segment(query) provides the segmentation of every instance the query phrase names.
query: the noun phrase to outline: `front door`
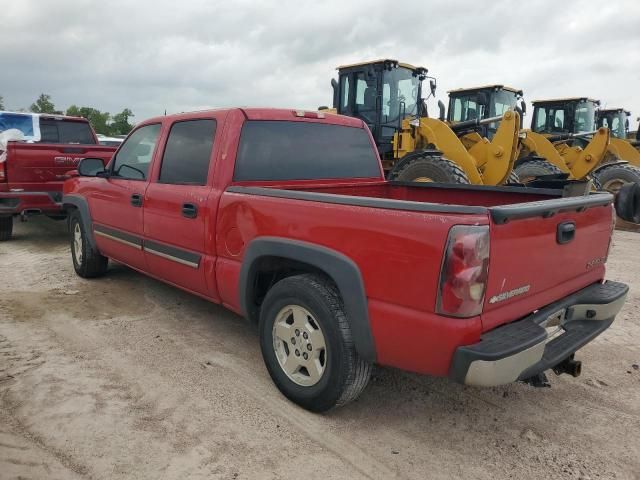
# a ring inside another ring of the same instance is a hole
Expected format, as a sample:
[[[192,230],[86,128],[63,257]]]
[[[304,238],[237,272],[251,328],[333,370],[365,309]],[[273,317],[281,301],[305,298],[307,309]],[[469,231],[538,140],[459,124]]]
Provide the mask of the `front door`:
[[[153,179],[145,193],[144,235],[145,239],[144,250],[149,273],[176,285],[206,296],[217,298],[216,292],[207,283],[207,277],[213,275],[215,256],[206,254],[206,236],[213,239],[217,204],[207,200],[212,189],[210,178],[216,122],[212,117],[186,121],[176,121],[171,125],[160,161],[154,170]]]
[[[109,178],[99,178],[95,180],[104,183],[89,195],[89,205],[94,225],[94,232],[98,248],[105,255],[135,268],[145,270],[145,261],[143,251],[143,223],[144,197],[149,181],[148,177],[151,163],[161,128],[160,123],[143,126],[134,131],[123,144],[111,162]]]

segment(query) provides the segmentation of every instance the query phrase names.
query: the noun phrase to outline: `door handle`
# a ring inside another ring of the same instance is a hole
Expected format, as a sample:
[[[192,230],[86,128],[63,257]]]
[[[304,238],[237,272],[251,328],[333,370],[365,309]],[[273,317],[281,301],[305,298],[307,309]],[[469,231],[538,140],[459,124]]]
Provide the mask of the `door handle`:
[[[132,206],[137,207],[141,207],[143,204],[143,199],[142,195],[133,193],[130,200]]]
[[[191,203],[184,203],[182,206],[182,215],[187,218],[196,218],[197,216],[197,212],[198,210],[196,205]]]

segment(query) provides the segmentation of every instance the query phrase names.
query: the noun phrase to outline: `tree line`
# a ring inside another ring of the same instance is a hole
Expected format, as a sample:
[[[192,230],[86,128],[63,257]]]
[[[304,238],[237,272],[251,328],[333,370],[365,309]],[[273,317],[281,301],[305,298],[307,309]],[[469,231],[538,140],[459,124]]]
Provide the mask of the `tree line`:
[[[42,93],[30,107],[29,111],[35,113],[43,113],[83,117],[90,121],[96,133],[109,136],[120,135],[125,135],[129,133],[134,126],[128,121],[135,115],[128,107],[119,113],[112,115],[108,112],[103,112],[92,107],[71,105],[64,112],[56,108],[50,95]],[[0,111],[5,109],[3,96],[0,96]]]

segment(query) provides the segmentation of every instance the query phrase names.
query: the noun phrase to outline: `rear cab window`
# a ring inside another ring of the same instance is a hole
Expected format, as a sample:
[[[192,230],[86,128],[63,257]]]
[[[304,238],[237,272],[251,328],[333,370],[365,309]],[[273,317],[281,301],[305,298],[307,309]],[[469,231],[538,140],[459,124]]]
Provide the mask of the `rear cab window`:
[[[41,137],[40,142],[47,143],[84,144],[98,144],[88,122],[68,120],[61,120],[46,118],[40,118],[40,127]]]
[[[362,128],[339,125],[309,122],[258,120],[248,120],[243,126],[236,160],[233,181],[303,180],[353,178],[379,178],[381,174],[377,155],[367,130]]]

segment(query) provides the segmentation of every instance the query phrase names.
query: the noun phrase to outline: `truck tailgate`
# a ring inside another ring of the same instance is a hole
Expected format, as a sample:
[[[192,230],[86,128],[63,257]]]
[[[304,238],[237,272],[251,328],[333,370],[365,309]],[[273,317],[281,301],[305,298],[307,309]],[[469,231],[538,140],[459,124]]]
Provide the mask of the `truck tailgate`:
[[[483,330],[489,330],[501,324],[515,320],[603,278],[604,270],[612,229],[613,209],[611,205],[613,197],[607,194],[595,194],[590,196],[564,198],[489,209],[492,218],[489,275],[482,318]]]
[[[87,157],[99,157],[108,161],[115,151],[115,147],[96,145],[80,145],[37,143],[24,144],[11,141],[8,145],[7,166],[7,180],[12,184],[39,183],[63,181],[65,173],[75,168],[81,159]]]

